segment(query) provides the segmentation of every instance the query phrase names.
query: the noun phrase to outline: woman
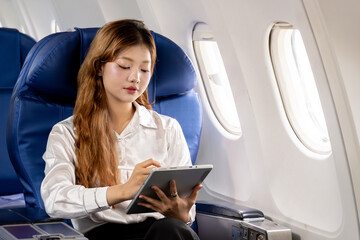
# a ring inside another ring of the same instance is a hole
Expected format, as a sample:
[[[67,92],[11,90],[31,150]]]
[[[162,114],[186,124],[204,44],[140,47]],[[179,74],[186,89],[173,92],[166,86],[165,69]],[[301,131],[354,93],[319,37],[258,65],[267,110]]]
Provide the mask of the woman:
[[[153,168],[160,167],[191,165],[190,155],[180,126],[176,120],[156,113],[148,102],[147,89],[155,63],[156,53],[154,41],[149,31],[141,21],[133,20],[122,20],[109,23],[100,29],[92,42],[87,55],[79,71],[78,78],[78,93],[73,116],[55,125],[50,133],[46,151],[43,157],[46,163],[45,176],[41,188],[41,193],[47,213],[52,217],[70,218],[75,228],[82,232],[90,239],[198,239],[195,233],[186,225],[194,221],[195,213],[194,204],[201,185],[196,186],[189,198],[183,199],[176,195],[176,182],[170,182],[171,196],[166,196],[157,186],[153,188],[160,200],[151,199],[145,196],[141,196],[145,201],[142,205],[157,211],[153,213],[126,215],[125,209]],[[133,168],[133,170],[118,170],[118,166],[125,168]]]

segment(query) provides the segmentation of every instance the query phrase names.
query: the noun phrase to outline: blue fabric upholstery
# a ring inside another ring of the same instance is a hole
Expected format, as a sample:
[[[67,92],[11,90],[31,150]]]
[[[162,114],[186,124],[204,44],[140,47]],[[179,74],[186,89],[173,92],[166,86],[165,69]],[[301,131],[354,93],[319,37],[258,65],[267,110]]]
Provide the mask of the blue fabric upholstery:
[[[170,116],[178,120],[181,126],[189,148],[193,165],[195,163],[198,151],[202,126],[202,112],[201,107],[197,93],[192,90],[195,86],[196,82],[196,75],[195,70],[190,60],[180,47],[170,40],[163,36],[152,32],[153,37],[155,41],[157,50],[157,60],[154,71],[153,76],[148,89],[150,103],[156,101],[153,105],[154,110],[162,114]]]
[[[76,31],[53,34],[41,40],[32,48],[21,72],[11,99],[8,124],[7,140],[11,159],[20,176],[20,180],[25,189],[25,199],[28,206],[44,208],[40,193],[40,185],[44,175],[44,163],[42,156],[45,150],[48,135],[53,125],[71,115],[76,97],[76,78],[79,67],[97,30],[96,28],[89,29],[76,29]],[[195,162],[200,139],[202,116],[198,95],[192,90],[196,82],[196,76],[193,66],[184,52],[174,43],[168,39],[156,33],[152,33],[155,39],[158,56],[153,77],[150,82],[149,89],[150,100],[155,101],[153,109],[176,118],[182,127],[191,153],[192,161]]]
[[[33,39],[15,29],[4,28],[0,28],[0,194],[1,196],[0,207],[6,206],[13,207],[14,205],[10,200],[15,198],[6,197],[5,199],[4,195],[9,195],[21,193],[23,192],[22,188],[9,158],[6,143],[6,124],[10,100],[12,91],[26,57],[30,49],[35,43]]]

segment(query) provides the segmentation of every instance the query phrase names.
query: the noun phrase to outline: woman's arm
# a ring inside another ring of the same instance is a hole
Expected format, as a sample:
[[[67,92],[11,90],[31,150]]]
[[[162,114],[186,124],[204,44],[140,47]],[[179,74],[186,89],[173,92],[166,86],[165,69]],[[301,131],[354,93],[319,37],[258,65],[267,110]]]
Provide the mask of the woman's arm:
[[[44,203],[46,211],[51,217],[68,218],[74,218],[83,217],[96,212],[108,209],[111,206],[126,200],[132,199],[150,172],[153,167],[160,167],[160,163],[151,159],[145,161],[136,165],[132,175],[127,183],[109,187],[87,188],[80,185],[76,185],[75,168],[75,135],[70,126],[66,127],[62,124],[56,124],[49,135],[46,151],[43,157],[46,163],[45,170],[45,175],[41,187],[41,193]]]
[[[53,128],[49,135],[47,146],[43,157],[45,161],[45,177],[43,180],[41,187],[41,194],[45,207],[46,211],[51,217],[70,218],[74,218],[81,217],[109,208],[106,197],[107,187],[93,188],[85,188],[84,186],[76,185],[75,168],[75,149],[74,145],[75,141],[74,132],[63,124],[56,124]]]

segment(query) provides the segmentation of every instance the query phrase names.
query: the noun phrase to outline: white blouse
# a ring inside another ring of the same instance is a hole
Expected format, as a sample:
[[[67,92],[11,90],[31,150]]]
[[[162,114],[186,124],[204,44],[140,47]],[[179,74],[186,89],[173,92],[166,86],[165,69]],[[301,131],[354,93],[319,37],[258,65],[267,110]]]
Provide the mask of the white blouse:
[[[135,223],[144,221],[149,216],[158,219],[164,217],[159,213],[134,214],[128,215],[124,212],[130,201],[123,201],[114,208],[110,208],[106,199],[106,192],[108,187],[86,188],[80,185],[76,185],[75,170],[75,133],[73,123],[73,118],[72,116],[56,124],[51,131],[49,135],[46,151],[43,156],[46,164],[45,169],[45,175],[41,187],[41,195],[44,202],[45,208],[49,216],[57,218],[61,218],[72,219],[73,226],[78,230],[84,233],[95,227],[103,224],[107,222],[126,223]],[[131,121],[121,134],[114,132],[116,139],[119,161],[119,165],[132,168],[138,163],[151,158],[159,162],[162,167],[181,166],[187,166],[192,165],[189,151],[181,128],[179,124],[175,119],[159,114],[154,111],[150,111],[135,102],[136,111]],[[114,169],[114,171],[119,171],[121,178],[120,180],[121,184],[127,182],[131,175],[132,171]],[[193,222],[195,218],[195,204],[190,211],[191,219]]]

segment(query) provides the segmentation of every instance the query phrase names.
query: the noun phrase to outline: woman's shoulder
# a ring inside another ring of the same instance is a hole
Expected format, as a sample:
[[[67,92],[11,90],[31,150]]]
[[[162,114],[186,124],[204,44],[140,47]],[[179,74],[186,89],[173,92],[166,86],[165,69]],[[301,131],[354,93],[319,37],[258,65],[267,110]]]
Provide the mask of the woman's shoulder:
[[[68,131],[72,133],[74,132],[73,117],[74,116],[71,116],[55,124],[52,129],[53,133],[55,131],[59,131],[63,132],[64,131]]]
[[[156,128],[165,129],[173,128],[177,126],[179,124],[177,120],[176,119],[169,116],[165,115],[159,113],[154,110],[149,110],[142,106],[142,117],[146,119],[149,122],[153,122],[154,126],[156,126]],[[148,117],[145,116],[148,115]]]

